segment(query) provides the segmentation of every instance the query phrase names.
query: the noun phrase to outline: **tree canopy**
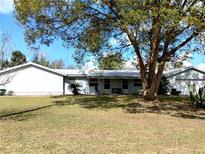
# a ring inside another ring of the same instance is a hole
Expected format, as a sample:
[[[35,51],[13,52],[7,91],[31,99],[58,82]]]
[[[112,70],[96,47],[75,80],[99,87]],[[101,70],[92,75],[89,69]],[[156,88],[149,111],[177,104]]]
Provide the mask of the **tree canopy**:
[[[12,52],[10,63],[10,65],[11,67],[26,63],[27,62],[26,57],[22,52],[18,51],[13,51],[15,52]]]
[[[121,53],[115,53],[113,54],[109,54],[105,56],[101,56],[99,59],[99,69],[106,70],[115,70],[122,69],[124,60]]]
[[[33,55],[32,62],[45,66],[45,67],[49,67],[50,63],[49,64],[49,60],[47,60],[47,58],[45,54],[43,52],[35,51]]]
[[[65,66],[64,61],[61,59],[57,60],[55,60],[51,62],[49,67],[55,69],[63,69]]]
[[[137,0],[51,0],[30,0],[29,2],[24,0],[14,0],[15,4],[17,19],[24,25],[26,30],[25,37],[29,45],[38,41],[49,46],[56,38],[61,38],[67,47],[71,46],[75,47],[78,60],[83,60],[86,54],[99,55],[106,51],[111,51],[118,50],[124,53],[129,50],[135,54],[139,65],[144,97],[148,99],[152,99],[157,95],[157,91],[164,67],[167,61],[183,53],[189,53],[197,50],[201,47],[204,40],[205,22],[205,13],[204,0]],[[112,44],[112,39],[116,39],[116,44]]]

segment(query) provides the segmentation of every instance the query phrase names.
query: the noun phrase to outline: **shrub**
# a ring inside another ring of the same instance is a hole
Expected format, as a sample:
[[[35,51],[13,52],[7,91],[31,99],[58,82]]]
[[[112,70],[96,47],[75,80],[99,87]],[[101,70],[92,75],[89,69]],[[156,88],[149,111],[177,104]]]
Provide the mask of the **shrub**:
[[[158,90],[158,95],[166,95],[168,93],[169,89],[169,84],[170,84],[169,80],[166,80],[168,79],[164,76],[163,76],[160,81],[159,87]]]
[[[190,92],[190,99],[191,103],[195,106],[193,107],[200,108],[205,107],[205,91],[204,93],[203,88],[199,88],[198,93],[194,94],[193,92]]]
[[[0,96],[4,96],[6,93],[6,89],[0,89]]]
[[[177,95],[177,96],[181,94],[181,91],[177,91],[177,89],[176,88],[172,88],[171,91],[171,95]]]
[[[8,90],[7,95],[12,96],[14,95],[14,92],[13,91],[9,91]]]
[[[69,89],[71,89],[73,94],[75,95],[79,95],[81,90],[80,91],[80,87],[83,87],[79,84],[81,83],[76,82],[78,83],[72,83],[69,85]]]

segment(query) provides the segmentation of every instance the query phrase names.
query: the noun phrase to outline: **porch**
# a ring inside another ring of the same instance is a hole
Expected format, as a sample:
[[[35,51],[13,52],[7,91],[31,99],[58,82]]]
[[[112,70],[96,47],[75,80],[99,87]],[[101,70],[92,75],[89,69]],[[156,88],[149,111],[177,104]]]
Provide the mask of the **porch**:
[[[89,79],[89,93],[92,94],[135,94],[140,93],[141,89],[141,80],[139,79],[122,79],[106,78],[102,79],[96,78],[91,78],[93,79]]]

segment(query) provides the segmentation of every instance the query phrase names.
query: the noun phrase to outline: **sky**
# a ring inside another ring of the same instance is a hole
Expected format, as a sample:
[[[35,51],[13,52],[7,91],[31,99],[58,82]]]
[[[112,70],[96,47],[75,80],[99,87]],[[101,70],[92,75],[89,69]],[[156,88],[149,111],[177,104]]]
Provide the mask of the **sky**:
[[[11,34],[11,37],[12,49],[18,50],[25,54],[29,62],[30,61],[31,61],[33,54],[33,53],[30,48],[26,43],[24,39],[24,30],[22,26],[20,24],[15,18],[13,12],[13,0],[0,0],[0,33],[6,32]],[[74,66],[76,65],[72,56],[74,52],[74,49],[70,48],[69,49],[64,47],[63,46],[61,41],[56,39],[52,45],[48,47],[44,45],[40,45],[40,51],[44,53],[47,57],[48,59],[52,61],[53,60],[62,59],[64,62],[66,66]]]
[[[24,30],[22,26],[18,22],[15,18],[13,12],[14,9],[13,4],[13,0],[0,0],[0,33],[4,32],[8,32],[10,33],[12,38],[11,42],[15,50],[18,50],[24,53],[29,61],[32,59],[33,53],[30,48],[26,43],[24,39]],[[74,51],[75,50],[71,48],[67,48],[63,47],[62,42],[59,40],[55,40],[53,44],[52,45],[48,47],[44,45],[40,45],[40,51],[44,52],[49,60],[51,61],[59,59],[63,60],[66,66],[75,66],[76,64],[73,58]],[[190,65],[204,67],[205,69],[205,55],[192,54],[192,60],[188,62],[185,62],[185,65]]]

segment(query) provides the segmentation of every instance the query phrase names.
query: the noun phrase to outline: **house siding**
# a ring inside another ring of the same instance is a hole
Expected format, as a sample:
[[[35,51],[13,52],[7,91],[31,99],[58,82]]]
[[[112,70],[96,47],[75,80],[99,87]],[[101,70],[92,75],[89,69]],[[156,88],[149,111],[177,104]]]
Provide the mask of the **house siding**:
[[[17,95],[62,95],[63,93],[63,76],[58,75],[41,69],[33,66],[29,66],[29,67],[22,68],[17,70],[11,71],[0,75],[0,83],[2,83],[7,79],[9,79],[9,82],[3,86],[0,88],[4,88],[8,91],[12,91]]]
[[[170,82],[170,89],[174,88],[178,90],[179,91],[181,91],[181,95],[189,95],[189,94],[191,91],[194,92],[198,91],[199,88],[205,86],[205,75],[202,73],[195,70],[189,69],[191,70],[185,71],[187,72],[180,73],[170,77],[168,77],[168,79]],[[194,87],[193,85],[195,85],[195,89]]]
[[[112,94],[112,88],[117,88],[122,89],[123,94],[135,94],[140,92],[141,88],[142,87],[135,87],[134,84],[134,79],[128,79],[128,89],[123,89],[122,86],[122,80],[124,79],[110,79],[110,89],[105,89],[104,86],[104,80],[106,79],[98,79],[98,89],[100,94]],[[92,87],[89,87],[90,91],[89,94],[96,94],[96,92],[94,92],[94,86],[90,86]],[[88,81],[89,83],[89,80]]]
[[[90,94],[89,89],[89,84],[88,79],[84,78],[72,78],[66,77],[65,80],[65,84],[64,82],[65,86],[65,93],[66,95],[70,95],[73,94],[71,89],[69,89],[70,82],[71,83],[79,83],[81,85],[80,92],[82,94]]]
[[[3,88],[9,91],[13,91],[17,95],[55,95],[72,94],[72,90],[68,88],[70,83],[78,82],[82,86],[80,89],[82,94],[94,95],[97,94],[112,94],[112,88],[118,88],[122,90],[123,94],[135,94],[141,92],[139,77],[137,71],[134,72],[125,70],[110,71],[108,70],[103,72],[99,75],[93,77],[91,74],[78,71],[74,75],[73,70],[65,70],[61,72],[58,70],[47,68],[37,64],[31,63],[21,65],[0,71],[0,89]],[[172,88],[174,88],[181,92],[182,95],[189,95],[190,91],[198,91],[199,88],[205,86],[205,72],[192,67],[188,67],[190,68],[185,68],[173,70],[164,73],[164,74],[170,82],[170,92]],[[104,89],[104,83],[105,79],[110,79],[110,89]],[[128,89],[123,89],[122,82],[124,79],[128,80]],[[90,79],[98,79],[96,84],[96,80],[91,84],[92,86],[89,85]],[[135,83],[135,79],[138,79],[136,83]],[[133,86],[135,84],[138,86]]]

